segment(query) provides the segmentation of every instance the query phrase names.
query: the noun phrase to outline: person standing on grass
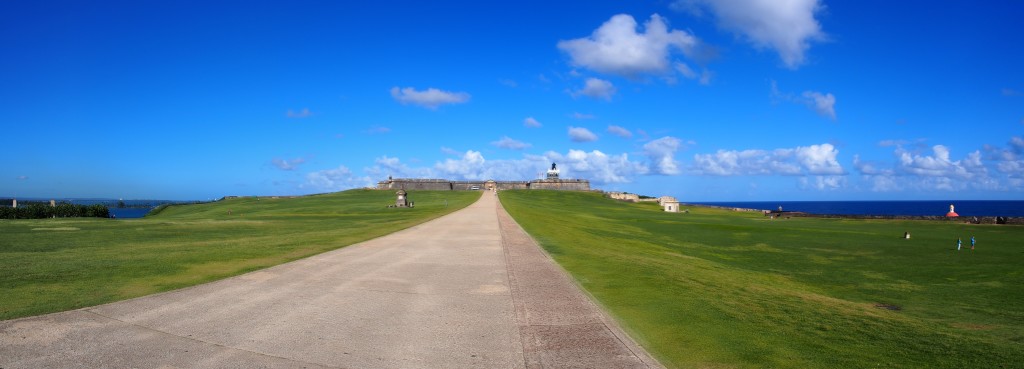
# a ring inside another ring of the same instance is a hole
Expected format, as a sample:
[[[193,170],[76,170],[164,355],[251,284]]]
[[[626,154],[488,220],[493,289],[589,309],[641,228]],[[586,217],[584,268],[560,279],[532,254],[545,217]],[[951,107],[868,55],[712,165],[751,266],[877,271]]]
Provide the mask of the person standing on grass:
[[[974,236],[972,235],[970,240],[971,246],[971,247],[972,252],[975,248],[975,245],[976,241]]]
[[[962,242],[961,238],[958,238],[957,245],[957,250],[959,251],[961,250]]]

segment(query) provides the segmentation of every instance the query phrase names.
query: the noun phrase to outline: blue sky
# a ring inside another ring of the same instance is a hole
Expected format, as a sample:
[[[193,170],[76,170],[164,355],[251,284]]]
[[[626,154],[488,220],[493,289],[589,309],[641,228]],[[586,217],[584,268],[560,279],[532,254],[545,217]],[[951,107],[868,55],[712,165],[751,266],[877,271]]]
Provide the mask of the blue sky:
[[[278,195],[320,193],[372,185],[388,176],[460,179],[531,180],[556,161],[566,177],[590,179],[594,187],[652,195],[674,195],[685,201],[956,199],[1024,199],[1024,28],[1024,3],[1012,1],[970,2],[880,1],[667,0],[646,2],[333,2],[6,2],[0,6],[0,112],[7,154],[0,156],[0,197],[105,197],[135,199],[210,199],[228,195]]]

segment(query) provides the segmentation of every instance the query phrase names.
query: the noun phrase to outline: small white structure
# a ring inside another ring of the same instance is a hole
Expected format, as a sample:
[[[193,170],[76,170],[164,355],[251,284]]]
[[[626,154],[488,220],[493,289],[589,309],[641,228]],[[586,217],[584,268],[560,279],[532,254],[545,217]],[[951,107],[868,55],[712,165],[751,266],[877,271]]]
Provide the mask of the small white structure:
[[[677,202],[679,201],[675,198],[671,196],[662,196],[658,198],[658,203],[663,206],[664,206],[665,202]]]
[[[673,199],[674,200],[668,201],[662,201],[662,206],[664,207],[664,211],[669,212],[677,213],[680,211],[680,207],[679,202]]]

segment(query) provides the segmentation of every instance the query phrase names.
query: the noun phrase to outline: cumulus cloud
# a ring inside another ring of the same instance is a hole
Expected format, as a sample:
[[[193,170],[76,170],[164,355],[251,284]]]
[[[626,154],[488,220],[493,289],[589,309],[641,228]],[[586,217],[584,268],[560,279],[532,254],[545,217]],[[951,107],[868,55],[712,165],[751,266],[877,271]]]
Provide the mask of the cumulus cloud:
[[[570,150],[566,155],[550,152],[545,155],[555,162],[562,163],[560,168],[566,173],[577,178],[589,178],[592,182],[601,183],[625,183],[631,181],[631,177],[648,173],[648,168],[641,163],[629,160],[628,154],[609,155],[597,150],[589,152],[578,150]]]
[[[583,87],[577,90],[571,91],[571,95],[575,97],[581,96],[585,96],[597,99],[603,99],[607,101],[610,101],[617,90],[611,82],[596,78],[587,78]]]
[[[690,66],[685,63],[681,62],[677,62],[675,65],[675,69],[685,78],[692,80],[697,80],[700,84],[705,85],[709,85],[711,81],[713,74],[712,72],[705,68],[699,73],[691,68]]]
[[[1024,139],[1015,136],[1011,138],[1010,143],[1011,149],[1017,154],[1024,154]]]
[[[480,180],[493,179],[526,180],[540,178],[552,162],[558,163],[562,178],[575,178],[588,179],[595,185],[630,182],[635,176],[648,174],[649,170],[644,163],[631,160],[627,154],[607,154],[597,150],[590,151],[574,150],[564,153],[550,151],[540,155],[524,155],[521,159],[499,160],[487,160],[480,151],[468,150],[456,157],[437,162],[433,166],[423,167],[409,167],[395,158],[381,157],[375,162],[375,166],[366,170],[369,174],[383,178],[390,174],[396,177],[423,178],[444,178],[456,180]]]
[[[814,91],[805,91],[802,96],[806,99],[807,105],[820,115],[834,120],[836,119],[835,106],[836,101],[834,96],[830,93],[824,94]]]
[[[279,169],[286,171],[291,171],[296,169],[300,165],[306,162],[306,158],[298,158],[289,160],[277,158],[274,158],[270,163]]]
[[[311,116],[314,114],[307,108],[303,108],[303,109],[297,112],[290,109],[287,111],[286,116],[289,118],[306,118]]]
[[[985,157],[979,149],[958,160],[954,160],[948,147],[944,145],[934,145],[929,148],[909,150],[903,146],[905,142],[893,140],[895,148],[893,152],[894,162],[888,163],[862,161],[858,156],[854,156],[854,167],[869,184],[872,191],[879,192],[888,192],[914,190],[921,191],[955,191],[971,188],[981,190],[1005,190],[1007,181],[1002,181],[991,176]],[[988,160],[994,160],[998,171],[1007,174],[1009,179],[1014,178],[1013,174],[1001,171],[1005,169],[1011,169],[1016,158],[1009,150],[1003,150],[987,147]]]
[[[337,191],[361,187],[370,187],[374,184],[370,177],[366,176],[358,176],[352,173],[350,169],[344,166],[340,166],[336,168],[307,173],[306,178],[306,182],[300,187],[313,189],[323,191]]]
[[[836,115],[835,108],[836,100],[835,96],[830,93],[823,93],[816,91],[805,91],[799,96],[789,93],[783,92],[778,89],[776,81],[771,80],[771,97],[775,100],[785,101],[804,105],[813,110],[821,116],[836,120]]]
[[[679,165],[674,156],[675,152],[681,147],[681,140],[674,137],[666,136],[646,143],[643,147],[645,155],[651,160],[651,172],[656,174],[671,175],[675,175],[680,173]]]
[[[434,178],[434,173],[428,168],[420,168],[410,167],[403,163],[396,157],[388,157],[386,155],[375,159],[373,167],[365,168],[366,173],[375,178],[383,178],[388,176],[408,178]],[[461,155],[461,153],[456,153],[456,155]]]
[[[896,150],[897,161],[896,172],[920,176],[943,177],[970,178],[980,174],[984,174],[985,168],[980,162],[981,156],[979,151],[975,151],[962,160],[951,160],[948,147],[941,145],[934,145],[932,149],[932,155],[927,155],[912,153],[900,148]]]
[[[576,127],[570,126],[568,129],[568,134],[571,141],[576,142],[590,142],[598,140],[598,136],[589,130],[585,128],[581,127]]]
[[[846,173],[836,158],[838,151],[832,144],[823,144],[821,145],[814,145],[803,147],[798,147],[792,150],[796,160],[807,173],[818,175],[841,175]]]
[[[845,171],[836,158],[838,151],[832,144],[825,144],[802,147],[767,150],[752,149],[748,150],[720,150],[713,154],[695,154],[694,159],[694,169],[698,174],[725,176],[744,175],[845,175]]]
[[[768,0],[678,0],[672,4],[674,9],[694,12],[708,10],[715,16],[718,25],[739,35],[758,48],[768,48],[777,52],[783,63],[789,68],[794,69],[804,63],[805,55],[812,41],[824,41],[826,37],[814,15],[825,7],[819,0],[790,0],[786,1]]]
[[[627,129],[619,126],[613,125],[609,125],[606,131],[612,134],[624,138],[631,138],[633,134]]]
[[[516,140],[511,138],[507,136],[503,136],[502,138],[496,141],[491,142],[492,145],[501,148],[515,150],[520,150],[531,147],[531,144]]]
[[[843,176],[811,176],[807,177],[801,177],[799,181],[799,187],[803,189],[811,189],[820,191],[840,189],[846,187],[847,181],[847,177]]]
[[[418,91],[411,87],[400,88],[395,86],[390,91],[393,98],[404,105],[413,104],[431,109],[435,109],[441,105],[448,104],[458,104],[468,102],[471,96],[467,93],[463,92],[453,92],[445,91],[434,88],[429,88],[422,91]]]
[[[699,42],[693,35],[681,30],[669,30],[666,20],[655,13],[645,24],[643,32],[637,32],[638,24],[632,16],[625,14],[619,14],[612,17],[587,37],[577,39],[560,41],[556,46],[568,54],[572,65],[604,73],[615,74],[631,78],[643,74],[665,74],[671,71],[670,55],[673,51],[690,52]]]
[[[526,117],[523,122],[524,126],[534,128],[538,128],[542,126],[542,124],[534,118],[532,117]]]
[[[908,141],[904,140],[895,140],[889,139],[891,140],[885,140],[879,141],[878,146],[883,147],[888,147],[904,145],[908,143]]]

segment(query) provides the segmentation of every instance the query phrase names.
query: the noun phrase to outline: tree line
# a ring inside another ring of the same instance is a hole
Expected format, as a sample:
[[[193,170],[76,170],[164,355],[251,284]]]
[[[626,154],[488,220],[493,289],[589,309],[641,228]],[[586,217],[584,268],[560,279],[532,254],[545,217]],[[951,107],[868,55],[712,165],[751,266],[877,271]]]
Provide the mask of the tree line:
[[[17,208],[6,206],[0,206],[0,219],[34,219],[76,217],[91,217],[110,218],[109,208],[105,205],[100,204],[88,205],[80,205],[63,202],[56,204],[56,206],[51,206],[47,203],[31,203],[18,204]]]

